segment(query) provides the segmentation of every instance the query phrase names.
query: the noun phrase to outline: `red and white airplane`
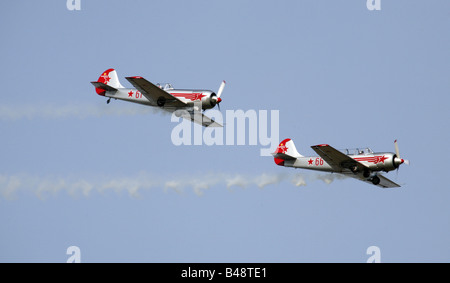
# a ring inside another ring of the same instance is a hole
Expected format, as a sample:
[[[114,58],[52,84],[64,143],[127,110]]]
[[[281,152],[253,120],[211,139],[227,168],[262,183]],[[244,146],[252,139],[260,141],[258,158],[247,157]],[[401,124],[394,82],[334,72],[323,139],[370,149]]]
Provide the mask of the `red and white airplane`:
[[[218,90],[217,94],[210,90],[178,89],[174,89],[169,83],[162,86],[158,84],[155,85],[140,76],[125,77],[135,88],[126,88],[121,85],[118,78],[117,73],[114,69],[109,69],[102,73],[97,82],[91,82],[95,87],[97,94],[108,97],[107,104],[112,98],[150,106],[158,107],[170,112],[174,112],[179,117],[187,118],[194,122],[207,127],[221,127],[223,126],[203,114],[202,110],[211,109],[216,106],[220,107],[219,104],[222,100],[220,97],[225,86],[225,81],[223,81]],[[199,113],[199,117],[193,115]],[[183,115],[187,113],[190,115]]]
[[[380,174],[381,171],[388,172],[399,168],[400,165],[404,163],[409,165],[409,160],[405,160],[400,157],[397,140],[394,141],[396,153],[387,152],[375,153],[370,148],[340,151],[327,144],[316,145],[311,147],[319,156],[305,157],[298,153],[293,141],[290,139],[285,139],[279,145],[273,154],[275,163],[280,166],[298,168],[343,174],[384,188],[401,187],[399,185]]]

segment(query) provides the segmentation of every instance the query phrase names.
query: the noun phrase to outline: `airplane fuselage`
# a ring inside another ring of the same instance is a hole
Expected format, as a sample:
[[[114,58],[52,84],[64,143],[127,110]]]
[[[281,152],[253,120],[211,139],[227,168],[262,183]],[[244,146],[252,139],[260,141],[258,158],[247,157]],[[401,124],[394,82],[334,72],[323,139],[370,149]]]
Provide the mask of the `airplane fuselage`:
[[[388,172],[393,170],[399,167],[394,164],[395,153],[379,153],[356,155],[347,155],[351,158],[361,163],[369,168],[371,172],[383,171]],[[331,172],[344,173],[351,172],[351,170],[346,168],[345,164],[342,164],[343,169],[339,172],[325,161],[322,157],[314,156],[306,157],[302,156],[297,158],[293,160],[283,160],[284,166],[305,169],[321,171],[327,172]]]
[[[200,102],[203,110],[214,108],[215,104],[211,102],[211,96],[215,93],[210,90],[199,90],[177,89],[173,89],[166,92],[176,97],[187,104],[186,107],[194,107],[195,102]],[[121,100],[151,106],[158,106],[162,107],[164,105],[159,105],[157,101],[151,101],[143,95],[139,90],[131,88],[121,88],[116,91],[106,91],[104,94],[105,97],[108,97]]]

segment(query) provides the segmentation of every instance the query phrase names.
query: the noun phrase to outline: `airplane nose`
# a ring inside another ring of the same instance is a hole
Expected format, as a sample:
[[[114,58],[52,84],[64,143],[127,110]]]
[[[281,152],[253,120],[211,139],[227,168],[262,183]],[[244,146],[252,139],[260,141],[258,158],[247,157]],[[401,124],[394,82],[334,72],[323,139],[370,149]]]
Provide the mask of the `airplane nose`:
[[[219,104],[219,103],[223,100],[214,93],[212,93],[210,97],[210,103],[212,107],[213,107]]]
[[[399,165],[404,163],[404,159],[403,159],[396,157],[394,159],[394,163],[397,168]]]

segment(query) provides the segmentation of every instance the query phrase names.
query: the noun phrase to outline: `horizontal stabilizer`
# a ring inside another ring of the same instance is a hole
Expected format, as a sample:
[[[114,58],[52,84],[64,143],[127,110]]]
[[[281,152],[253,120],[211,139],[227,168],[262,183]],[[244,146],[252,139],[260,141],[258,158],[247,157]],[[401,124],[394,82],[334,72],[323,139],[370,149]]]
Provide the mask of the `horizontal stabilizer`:
[[[272,154],[274,157],[275,158],[286,160],[294,160],[298,158],[282,153],[272,153]]]
[[[117,91],[117,89],[106,84],[99,82],[91,82],[91,84],[93,84],[96,88],[101,89],[105,91],[113,91],[113,92]]]

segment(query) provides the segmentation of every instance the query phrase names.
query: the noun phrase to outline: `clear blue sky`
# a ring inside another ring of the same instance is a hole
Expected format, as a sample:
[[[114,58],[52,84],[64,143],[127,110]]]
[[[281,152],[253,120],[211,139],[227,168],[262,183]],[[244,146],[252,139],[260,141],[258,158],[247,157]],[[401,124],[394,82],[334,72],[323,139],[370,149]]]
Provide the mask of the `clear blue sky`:
[[[448,173],[450,62],[450,2],[445,0],[381,1],[381,11],[368,11],[365,0],[277,1],[81,1],[81,11],[68,11],[65,1],[0,1],[0,78],[2,89],[0,108],[0,262],[66,262],[68,246],[79,246],[83,262],[365,262],[367,247],[380,247],[382,262],[448,262],[450,258],[450,226]],[[411,164],[386,175],[403,186],[398,189],[384,190],[353,179],[338,179],[329,184],[321,180],[325,175],[275,166],[272,158],[259,156],[260,146],[174,146],[171,141],[172,124],[169,116],[150,112],[143,106],[116,101],[106,106],[106,99],[97,95],[91,83],[107,68],[115,68],[123,85],[130,86],[124,77],[140,75],[153,82],[171,82],[175,87],[217,89],[223,79],[227,81],[221,106],[222,110],[280,110],[280,139],[292,138],[301,154],[313,154],[310,145],[326,143],[338,148],[368,146],[377,151],[394,151],[393,140],[398,139],[402,156],[411,160]],[[307,186],[294,186],[292,178],[305,178]]]

